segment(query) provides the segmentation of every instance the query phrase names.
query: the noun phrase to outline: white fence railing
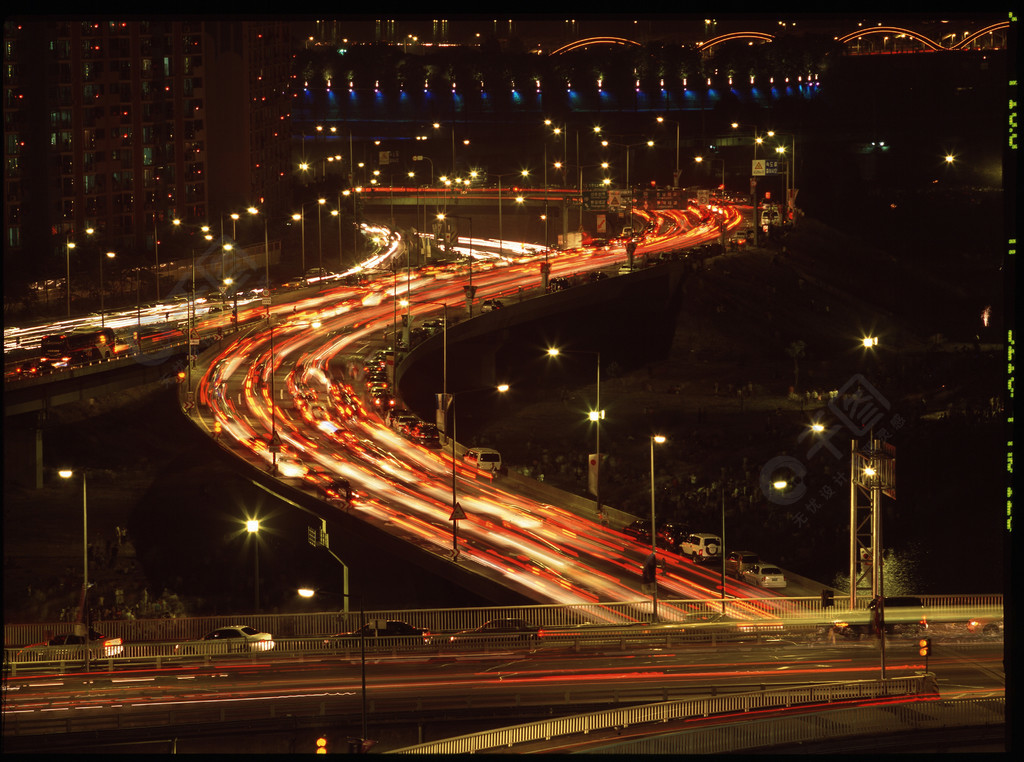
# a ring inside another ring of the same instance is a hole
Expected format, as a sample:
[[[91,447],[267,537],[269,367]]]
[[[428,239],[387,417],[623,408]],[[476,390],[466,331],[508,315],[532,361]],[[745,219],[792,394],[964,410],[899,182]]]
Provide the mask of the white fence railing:
[[[558,737],[650,723],[664,723],[670,721],[804,705],[817,705],[885,697],[910,696],[938,696],[933,674],[927,674],[890,680],[866,681],[724,695],[644,704],[545,720],[491,730],[420,744],[391,752],[423,754],[462,754],[510,748],[518,744],[548,740]]]
[[[651,600],[589,604],[430,609],[319,612],[304,614],[267,614],[99,621],[93,623],[94,629],[107,637],[120,637],[127,643],[197,640],[218,627],[245,624],[280,638],[324,636],[357,629],[362,621],[396,619],[436,633],[455,632],[476,627],[494,618],[522,618],[542,628],[568,627],[586,624],[601,624],[624,627],[648,623],[651,617]],[[840,605],[823,610],[819,597],[767,597],[746,599],[726,598],[726,615],[730,621],[774,621],[826,623],[843,618],[848,609]],[[1002,595],[976,595],[972,596],[921,596],[929,621],[954,620],[984,615],[1001,616],[1003,601]],[[723,605],[721,600],[659,600],[659,620],[684,626],[716,621],[721,618]],[[45,642],[54,636],[72,632],[75,626],[72,622],[4,624],[5,650]],[[866,598],[858,602],[858,609],[863,614],[868,602]]]

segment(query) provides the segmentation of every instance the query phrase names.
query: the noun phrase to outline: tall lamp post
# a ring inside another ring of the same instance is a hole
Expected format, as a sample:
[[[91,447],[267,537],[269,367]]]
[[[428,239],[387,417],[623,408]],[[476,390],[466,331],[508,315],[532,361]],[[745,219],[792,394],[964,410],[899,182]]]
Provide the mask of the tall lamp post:
[[[790,190],[795,187],[796,183],[795,178],[795,136],[790,133],[778,133],[770,130],[765,133],[769,138],[781,137],[787,137],[790,139],[788,147],[785,142],[780,142],[775,148],[776,153],[786,162],[785,191],[785,203],[786,215],[784,219],[789,219],[792,208],[790,201]]]
[[[318,268],[320,268],[318,275],[322,277],[323,273],[323,242],[321,224],[321,210],[326,203],[326,199],[321,197],[317,199],[318,209],[318,241],[319,251]],[[322,278],[318,283],[322,284]]]
[[[751,172],[750,185],[751,203],[752,203],[754,219],[753,223],[754,237],[754,246],[758,247],[758,240],[760,233],[760,221],[758,215],[758,200],[756,186],[758,181]],[[745,124],[735,122],[731,124],[733,129],[738,129],[741,127],[750,127],[753,131],[753,158],[756,162],[758,147],[763,144],[763,137],[758,134],[758,129],[755,125]]]
[[[366,622],[363,599],[359,596],[360,625],[359,630],[361,675],[361,727],[362,741],[366,741],[368,733],[367,720],[366,658],[365,645]],[[308,599],[322,594],[339,595],[336,593],[331,593],[310,588],[300,588],[296,591],[300,597]],[[349,595],[347,583],[347,567],[331,552],[332,556],[342,564],[345,570],[345,589],[341,595],[344,600],[344,611],[347,615],[349,611]]]
[[[626,156],[626,190],[629,202],[628,209],[627,225],[632,227],[633,196],[630,181],[630,150],[631,148],[643,145],[650,147],[654,147],[654,141],[650,140],[628,144],[616,143],[605,140],[601,140],[601,144],[605,147],[612,145],[624,148]]]
[[[67,317],[71,318],[71,298],[70,275],[70,255],[72,250],[76,247],[76,242],[68,240],[66,243],[66,264],[67,268],[66,273],[66,284],[67,306]]]
[[[304,205],[300,205],[300,212],[292,214],[292,220],[295,221],[300,222],[300,250],[301,254],[300,265],[300,276],[305,277],[305,245],[304,222]]]
[[[554,357],[564,353],[573,354],[591,354],[596,356],[596,380],[595,409],[589,412],[588,419],[595,423],[595,456],[592,470],[593,478],[593,485],[591,489],[595,496],[597,518],[603,521],[603,514],[601,501],[600,482],[601,453],[600,446],[600,430],[601,422],[604,418],[604,412],[601,408],[600,397],[600,388],[601,364],[599,351],[579,350],[562,350],[552,347],[547,350],[548,355]]]
[[[651,537],[652,555],[656,560],[657,548],[657,538],[655,508],[655,483],[654,444],[663,444],[667,439],[662,435],[652,435],[650,439],[650,484],[651,504],[650,529]],[[658,597],[656,573],[657,566],[655,562],[654,569],[654,578],[652,598],[653,606],[653,621],[658,622]]]
[[[445,418],[450,414],[451,418],[451,437],[452,483],[452,512],[449,519],[452,523],[452,562],[457,562],[459,557],[458,540],[458,521],[466,518],[465,512],[457,500],[456,433],[456,420],[455,401],[456,397],[476,392],[492,390],[491,386],[478,389],[468,390],[448,395],[444,398],[447,406],[444,412]],[[506,392],[510,387],[506,384],[501,384],[493,388],[500,393]]]
[[[104,288],[103,265],[104,258],[113,259],[116,257],[116,253],[112,251],[108,251],[104,255],[100,257],[100,265],[99,269],[100,275],[100,309],[101,327],[105,325],[104,306]]]
[[[81,469],[82,481],[82,521],[83,577],[83,582],[80,603],[80,612],[79,617],[84,630],[84,659],[85,671],[89,672],[89,644],[90,618],[88,614],[88,590],[89,586],[88,575],[88,519],[87,496],[87,476],[86,469]],[[62,469],[57,472],[61,478],[68,479],[72,478],[75,472],[70,469]]]
[[[473,245],[472,220],[469,216],[447,215],[439,212],[437,219],[443,221],[446,219],[461,219],[466,220],[469,224],[470,229],[469,240],[469,253],[468,257],[469,269],[469,284],[465,288],[468,312],[470,319],[472,316],[472,307],[476,289],[473,285],[472,281]]]
[[[680,122],[659,116],[655,118],[658,123],[671,122],[676,125],[676,134],[675,165],[673,187],[679,188],[680,166]]]
[[[529,170],[524,169],[517,173],[507,173],[492,175],[498,179],[498,210],[499,232],[499,257],[503,252],[503,236],[502,213],[502,180],[504,177],[519,176],[526,178],[529,174]]]
[[[254,545],[254,609],[257,614],[260,610],[259,579],[259,555],[258,551],[259,543],[259,538],[258,534],[260,527],[260,523],[258,519],[248,519],[245,523],[247,533],[252,534]]]

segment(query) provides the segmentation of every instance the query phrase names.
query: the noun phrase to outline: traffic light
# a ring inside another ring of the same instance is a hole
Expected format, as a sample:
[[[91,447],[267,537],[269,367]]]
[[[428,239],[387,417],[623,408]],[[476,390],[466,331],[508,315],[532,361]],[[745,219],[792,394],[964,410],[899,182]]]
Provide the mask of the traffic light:
[[[919,640],[919,654],[924,657],[928,657],[930,655],[931,645],[931,638],[923,638]]]
[[[315,754],[328,754],[328,740],[326,736],[320,735],[316,740],[316,745]]]
[[[833,607],[834,605],[834,591],[827,589],[823,589],[821,593],[821,605],[823,609]]]

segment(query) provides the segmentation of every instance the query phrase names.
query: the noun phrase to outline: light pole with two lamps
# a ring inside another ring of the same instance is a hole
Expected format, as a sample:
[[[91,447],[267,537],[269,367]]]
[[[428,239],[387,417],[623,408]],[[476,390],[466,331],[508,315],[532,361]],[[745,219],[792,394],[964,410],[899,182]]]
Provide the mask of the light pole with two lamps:
[[[652,148],[655,144],[653,140],[647,140],[636,143],[626,144],[613,142],[606,140],[602,140],[600,145],[607,147],[612,145],[620,147],[625,149],[626,159],[626,173],[625,177],[626,185],[626,192],[628,199],[628,205],[627,226],[632,228],[633,198],[632,189],[630,183],[630,149],[636,147],[644,145]]]
[[[503,394],[509,390],[509,384],[501,384],[495,387],[485,387],[448,394],[443,397],[444,402],[443,415],[445,434],[448,435],[447,421],[450,414],[451,421],[450,431],[452,472],[452,512],[449,519],[452,523],[452,562],[457,562],[459,558],[458,539],[458,521],[466,518],[466,514],[457,499],[456,420],[455,399],[459,396],[484,391],[496,391]]]
[[[472,283],[473,267],[473,245],[472,218],[467,216],[447,215],[443,213],[439,213],[436,218],[441,221],[448,219],[459,219],[466,220],[469,224],[470,231],[469,238],[469,246],[468,263],[469,267],[468,280],[468,285],[464,287],[466,298],[467,309],[470,319],[472,316],[472,308],[476,290]]]
[[[604,418],[604,412],[601,408],[600,395],[601,362],[599,351],[583,350],[561,350],[555,347],[550,347],[546,352],[551,357],[555,357],[561,354],[588,354],[596,356],[596,375],[595,408],[588,413],[588,419],[595,423],[595,456],[588,475],[593,475],[591,489],[595,496],[597,518],[602,522],[604,518],[601,503],[600,480],[601,452],[600,447],[600,432],[601,422]]]

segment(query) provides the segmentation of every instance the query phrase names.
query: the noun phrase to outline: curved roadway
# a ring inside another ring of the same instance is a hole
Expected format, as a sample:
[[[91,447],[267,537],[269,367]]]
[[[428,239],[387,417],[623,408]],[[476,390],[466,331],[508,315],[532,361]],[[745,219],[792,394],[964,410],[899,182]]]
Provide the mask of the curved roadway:
[[[348,480],[353,490],[350,512],[441,557],[452,558],[453,467],[450,451],[424,448],[398,435],[357,392],[363,388],[352,361],[376,350],[395,317],[395,299],[409,298],[413,320],[439,315],[442,309],[463,304],[466,266],[425,267],[404,279],[386,279],[368,287],[336,287],[293,304],[264,307],[271,319],[228,345],[213,358],[198,384],[198,398],[209,414],[197,418],[212,434],[217,424],[240,456],[260,460],[284,478],[301,478],[322,488],[339,477]],[[653,601],[640,590],[640,569],[651,547],[563,508],[515,494],[457,461],[457,500],[467,515],[458,525],[458,564],[513,588],[539,603],[577,604],[637,600],[630,615],[588,606],[592,619],[612,623],[649,620]],[[477,302],[538,286],[541,250],[507,242],[499,257],[494,241],[461,239],[459,250],[474,257],[473,277]],[[673,251],[719,238],[721,221],[731,229],[740,223],[740,214],[730,207],[719,211],[690,209],[654,212],[653,229],[638,247],[637,256]],[[659,598],[720,600],[720,576],[670,552],[660,551]],[[725,613],[739,619],[782,617],[797,604],[731,579],[727,584],[726,596],[758,600],[728,601]],[[623,245],[548,254],[551,278],[617,265],[626,259]],[[380,247],[366,266],[378,266],[402,251],[400,236],[382,229],[376,232]],[[662,602],[657,613],[663,621],[685,621],[688,611]],[[281,447],[275,458],[268,446],[273,433]]]

